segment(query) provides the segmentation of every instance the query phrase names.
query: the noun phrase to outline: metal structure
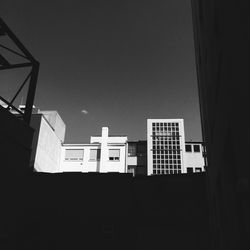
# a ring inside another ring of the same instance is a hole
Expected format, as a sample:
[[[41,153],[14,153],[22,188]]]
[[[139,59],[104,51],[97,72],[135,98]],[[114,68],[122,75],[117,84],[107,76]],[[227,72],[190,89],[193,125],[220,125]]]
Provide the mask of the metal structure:
[[[25,62],[17,63],[10,63],[0,52],[0,70],[9,70],[19,68],[23,68],[30,67],[31,69],[24,81],[22,83],[17,91],[11,100],[12,101],[8,101],[0,95],[0,100],[7,104],[7,108],[8,110],[12,109],[19,113],[21,118],[25,123],[29,124],[30,122],[35,94],[38,76],[39,68],[39,62],[35,60],[31,54],[19,40],[2,19],[0,17],[0,47],[5,50],[23,59]],[[20,110],[12,104],[20,93],[23,88],[28,83],[28,89],[24,112]],[[18,47],[19,51],[17,51],[2,44],[1,43],[1,37],[6,36]]]

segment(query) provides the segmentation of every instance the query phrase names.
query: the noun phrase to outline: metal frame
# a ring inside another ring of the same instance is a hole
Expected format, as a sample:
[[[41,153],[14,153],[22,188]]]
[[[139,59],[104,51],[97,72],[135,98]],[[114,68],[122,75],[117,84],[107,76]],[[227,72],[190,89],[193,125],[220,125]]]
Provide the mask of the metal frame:
[[[10,29],[4,21],[0,17],[0,47],[12,53],[25,59],[25,62],[16,64],[12,64],[7,60],[0,53],[0,70],[8,70],[12,69],[30,67],[31,69],[26,78],[19,88],[10,102],[5,99],[0,95],[0,100],[1,100],[8,105],[6,109],[12,109],[19,113],[21,118],[25,123],[29,124],[30,122],[32,111],[37,83],[39,68],[39,64],[25,47]],[[13,105],[16,98],[27,83],[29,84],[28,89],[26,101],[25,108],[24,112],[23,112]],[[17,46],[20,51],[16,51],[1,44],[1,36],[6,36]]]

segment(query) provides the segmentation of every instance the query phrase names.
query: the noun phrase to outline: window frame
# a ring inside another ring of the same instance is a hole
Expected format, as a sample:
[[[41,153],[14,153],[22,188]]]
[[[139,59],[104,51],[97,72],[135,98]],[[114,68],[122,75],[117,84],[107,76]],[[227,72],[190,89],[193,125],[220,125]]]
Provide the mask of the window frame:
[[[113,162],[117,162],[120,161],[120,147],[119,149],[111,148],[113,149],[109,149],[109,156],[108,157],[109,161]],[[110,156],[110,151],[113,151],[111,150],[115,151],[119,151],[119,157],[116,157]],[[115,159],[110,159],[113,158]]]
[[[101,153],[101,149],[99,148],[95,148],[97,149],[94,148],[90,149],[89,153],[90,151],[89,156],[89,161],[92,162],[96,162],[100,161]],[[91,159],[91,151],[97,151],[96,155],[96,159]]]
[[[192,145],[190,144],[186,144],[185,147],[185,152],[190,153],[194,152],[192,150]],[[190,151],[187,150],[187,147],[190,147]]]
[[[82,162],[84,159],[84,149],[82,148],[71,148],[73,149],[69,148],[67,148],[65,149],[64,160],[66,162]],[[81,157],[76,158],[72,158],[68,157],[66,159],[66,152],[69,151],[75,151],[73,150],[78,151],[82,151],[82,157],[80,158]]]
[[[199,144],[194,144],[193,147],[193,152],[196,153],[200,153],[201,152],[201,148]],[[194,148],[197,148],[197,146],[199,150],[198,151]]]

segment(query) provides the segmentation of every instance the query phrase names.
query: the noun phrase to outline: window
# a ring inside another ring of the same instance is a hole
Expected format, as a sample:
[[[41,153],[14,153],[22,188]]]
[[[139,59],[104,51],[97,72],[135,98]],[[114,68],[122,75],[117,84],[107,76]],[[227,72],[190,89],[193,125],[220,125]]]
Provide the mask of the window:
[[[192,148],[191,145],[185,145],[185,148],[186,152],[192,152]]]
[[[88,160],[93,161],[100,161],[100,149],[90,149],[90,159]]]
[[[66,149],[65,152],[65,161],[83,161],[83,156],[84,150],[82,149]]]
[[[200,145],[195,145],[193,146],[194,148],[194,152],[200,152]]]
[[[109,149],[109,160],[112,161],[119,161],[120,159],[120,149]]]
[[[128,147],[128,156],[136,156],[136,144],[129,144]],[[153,147],[155,147],[154,145]]]
[[[195,168],[195,172],[202,172],[202,168],[198,167],[199,168]]]

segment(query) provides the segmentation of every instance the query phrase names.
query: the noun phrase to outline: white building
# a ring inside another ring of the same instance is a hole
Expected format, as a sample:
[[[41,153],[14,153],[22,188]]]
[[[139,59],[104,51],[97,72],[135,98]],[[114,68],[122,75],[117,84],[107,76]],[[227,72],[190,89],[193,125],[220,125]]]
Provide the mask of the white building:
[[[38,110],[37,114],[32,114],[31,121],[31,127],[35,129],[32,146],[31,163],[31,167],[33,167],[35,171],[42,172],[54,173],[59,172],[60,168],[61,155],[61,151],[62,143],[64,142],[65,134],[66,127],[63,121],[59,115],[57,111],[44,111]]]
[[[190,173],[197,172],[204,172],[205,170],[204,166],[205,166],[204,156],[203,152],[204,152],[203,146],[201,142],[195,142],[191,141],[193,142],[186,142],[185,145],[185,167],[187,170],[187,172],[192,172]]]
[[[90,140],[90,144],[62,144],[62,150],[61,157],[60,172],[71,172],[75,171],[82,172],[102,172],[100,173],[113,172],[126,173],[127,171],[126,154],[127,156],[127,136],[109,136],[109,129],[106,127],[102,127],[102,136],[92,136]]]
[[[186,173],[184,162],[185,142],[184,127],[184,123],[183,119],[147,119],[147,136],[148,168],[148,175],[157,174],[165,174]]]
[[[183,173],[192,172],[204,172],[204,159],[203,155],[202,144],[193,142],[185,143],[184,123],[184,119],[147,119],[147,156],[148,154],[147,163],[147,171],[148,175],[171,174]]]
[[[61,148],[64,141],[66,128],[65,124],[61,118],[57,111],[43,111],[33,106],[32,114],[31,118],[30,125],[34,130],[30,163],[30,167],[36,171],[41,172],[54,173],[59,172],[60,167],[61,155]],[[25,109],[25,105],[19,105],[19,110],[22,111]],[[15,110],[11,110],[12,113],[18,116],[19,115]]]
[[[91,136],[90,143],[84,144],[64,144],[66,126],[57,111],[42,111],[34,107],[31,119],[31,127],[35,130],[33,138],[30,167],[39,172],[55,173],[60,172],[99,172],[104,173],[111,172],[126,173],[130,172],[134,175],[171,174],[193,172],[204,172],[204,165],[203,148],[200,142],[185,142],[184,127],[184,123],[183,119],[147,119],[147,141],[140,141],[128,142],[127,136],[110,136],[108,127],[102,128],[102,136]],[[19,106],[20,110],[24,109],[24,106]]]

